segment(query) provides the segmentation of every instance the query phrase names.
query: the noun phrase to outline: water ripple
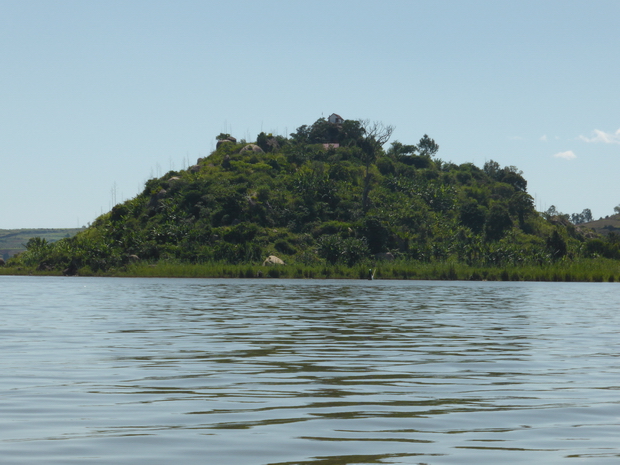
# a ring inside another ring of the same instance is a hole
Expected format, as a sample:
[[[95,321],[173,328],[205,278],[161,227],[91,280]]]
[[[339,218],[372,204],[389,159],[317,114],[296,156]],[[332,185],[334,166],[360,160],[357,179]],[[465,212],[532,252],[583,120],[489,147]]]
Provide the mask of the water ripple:
[[[239,280],[197,280],[0,277],[3,288],[0,369],[0,454],[4,464],[63,463],[120,463],[132,465],[187,463],[254,464],[304,464],[327,465],[363,463],[560,463],[616,463],[620,454],[617,439],[620,433],[618,312],[609,305],[617,294],[617,285],[572,283],[471,283]]]

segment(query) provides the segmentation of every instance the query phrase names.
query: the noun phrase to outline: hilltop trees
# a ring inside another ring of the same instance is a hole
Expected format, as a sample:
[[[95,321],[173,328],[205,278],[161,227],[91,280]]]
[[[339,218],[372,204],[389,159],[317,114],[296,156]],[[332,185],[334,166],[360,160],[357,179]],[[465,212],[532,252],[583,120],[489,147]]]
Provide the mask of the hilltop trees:
[[[592,214],[590,209],[584,209],[581,214],[572,214],[571,216],[571,220],[573,224],[581,224],[589,222],[593,220]]]

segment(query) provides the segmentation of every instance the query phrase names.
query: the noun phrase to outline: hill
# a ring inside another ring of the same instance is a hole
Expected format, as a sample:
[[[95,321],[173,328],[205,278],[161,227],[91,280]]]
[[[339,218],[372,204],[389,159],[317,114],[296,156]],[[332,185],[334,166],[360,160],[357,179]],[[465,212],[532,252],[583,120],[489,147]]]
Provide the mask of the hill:
[[[84,228],[68,228],[66,229],[0,229],[0,257],[6,260],[17,253],[25,251],[28,240],[35,237],[42,238],[51,243],[55,242],[64,238],[68,238],[73,236]]]
[[[334,123],[322,118],[309,126],[301,126],[289,138],[262,133],[251,143],[220,133],[216,151],[185,170],[173,171],[148,181],[143,192],[98,218],[89,229],[50,245],[46,240],[31,241],[27,252],[9,265],[78,273],[106,273],[127,267],[131,263],[203,263],[260,264],[267,256],[276,255],[288,264],[345,266],[372,265],[378,258],[425,263],[460,263],[479,266],[506,266],[535,265],[579,257],[620,256],[618,245],[599,240],[594,248],[579,229],[559,218],[545,217],[535,211],[523,174],[514,166],[503,167],[491,160],[481,168],[469,163],[457,165],[437,158],[439,146],[427,134],[410,146],[394,140],[386,150],[385,146],[394,128],[366,121],[340,120]]]
[[[607,235],[611,232],[616,234],[620,234],[620,214],[617,214],[586,223],[583,226],[587,227],[592,229],[599,234],[603,235]]]

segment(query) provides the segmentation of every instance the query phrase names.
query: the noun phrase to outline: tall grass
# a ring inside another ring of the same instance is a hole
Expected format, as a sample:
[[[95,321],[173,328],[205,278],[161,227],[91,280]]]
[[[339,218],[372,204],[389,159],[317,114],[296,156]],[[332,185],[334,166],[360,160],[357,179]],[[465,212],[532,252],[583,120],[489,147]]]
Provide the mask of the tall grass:
[[[453,261],[437,262],[397,261],[352,266],[320,264],[316,265],[294,264],[279,266],[263,266],[259,264],[229,264],[221,262],[190,264],[179,262],[137,263],[131,264],[124,268],[112,269],[106,272],[93,272],[87,268],[79,270],[78,274],[84,276],[153,277],[271,279],[285,278],[290,279],[368,279],[369,268],[374,269],[375,279],[434,280],[537,281],[594,282],[620,282],[620,261],[600,258],[569,260],[539,265],[530,265],[495,267],[471,266]],[[23,267],[0,267],[0,275],[62,275],[59,271],[41,271]]]
[[[531,265],[496,267],[478,267],[456,262],[436,262],[398,261],[348,267],[341,265],[311,265],[297,264],[267,267],[257,264],[246,264],[234,265],[216,262],[200,264],[160,263],[152,265],[136,264],[114,274],[118,276],[173,277],[250,278],[325,279],[367,279],[369,267],[375,271],[375,279],[461,280],[516,281],[620,282],[620,262],[606,259],[582,259],[571,261],[565,261],[540,265]]]

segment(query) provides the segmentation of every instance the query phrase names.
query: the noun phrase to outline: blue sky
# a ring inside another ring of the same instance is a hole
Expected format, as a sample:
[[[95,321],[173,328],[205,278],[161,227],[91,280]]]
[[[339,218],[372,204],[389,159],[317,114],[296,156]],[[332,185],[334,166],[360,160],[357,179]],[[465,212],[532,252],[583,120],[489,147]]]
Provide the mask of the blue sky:
[[[415,144],[426,133],[440,145],[439,158],[459,164],[471,161],[480,167],[490,159],[522,169],[539,211],[554,205],[559,211],[576,214],[589,207],[595,218],[612,214],[620,201],[620,69],[619,2],[615,0],[461,1],[230,1],[0,0],[0,153],[3,193],[0,203],[0,228],[75,227],[85,225],[120,201],[137,196],[147,179],[189,166],[210,153],[220,131],[252,141],[261,130],[285,135],[334,112],[348,119],[370,119],[396,126],[392,140]]]

